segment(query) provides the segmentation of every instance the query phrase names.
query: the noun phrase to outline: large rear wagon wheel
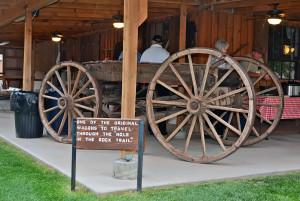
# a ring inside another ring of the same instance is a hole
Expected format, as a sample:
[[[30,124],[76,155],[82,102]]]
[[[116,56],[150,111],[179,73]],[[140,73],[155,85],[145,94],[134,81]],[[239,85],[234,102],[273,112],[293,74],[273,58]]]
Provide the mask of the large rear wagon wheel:
[[[79,117],[97,117],[100,115],[101,107],[101,99],[100,88],[97,81],[95,79],[85,67],[78,63],[74,62],[63,62],[52,67],[45,77],[42,83],[39,95],[39,112],[44,126],[50,135],[60,142],[68,143],[72,143],[72,119]]]
[[[256,120],[251,132],[248,137],[247,141],[242,145],[244,146],[251,145],[259,142],[266,138],[274,131],[278,124],[281,118],[283,112],[284,100],[283,90],[282,89],[281,84],[274,72],[270,69],[264,64],[252,58],[246,57],[233,57],[245,67],[248,73],[250,65],[254,65],[258,66],[261,70],[260,70],[262,75],[258,78],[252,80],[253,85],[255,90],[256,98]],[[275,108],[276,112],[275,115],[269,119],[265,118],[259,111],[260,107],[266,107],[271,110]],[[264,100],[267,96],[272,98],[272,103],[265,103]],[[271,79],[267,81],[263,79],[266,73],[269,77]]]
[[[228,156],[238,149],[245,141],[250,132],[255,119],[255,97],[254,90],[249,77],[245,71],[236,61],[229,56],[210,48],[192,48],[174,54],[162,64],[154,76],[148,87],[147,98],[147,114],[149,123],[154,134],[158,140],[169,152],[183,160],[200,163],[208,163],[216,161]],[[160,129],[158,123],[166,122],[179,116],[184,118],[182,122],[177,122],[177,126],[170,132],[165,135]],[[229,145],[225,145],[215,128],[216,122],[224,125],[228,130],[224,137],[237,136],[234,143]],[[218,73],[218,68],[216,64],[212,64],[212,59],[217,59],[221,60],[229,66],[229,69],[223,69],[223,74]],[[239,117],[243,114],[248,114],[244,128],[240,126]],[[187,136],[183,139],[175,137],[186,128]],[[177,65],[178,59],[187,59],[188,64]],[[244,102],[244,97],[247,97],[248,109],[243,108]],[[230,89],[225,93],[220,94],[220,90]],[[229,83],[235,83],[229,87],[224,87]],[[156,93],[162,89],[164,89],[164,93]],[[226,115],[230,118],[224,121]],[[181,85],[183,90],[179,89]],[[236,115],[235,119],[231,118]]]

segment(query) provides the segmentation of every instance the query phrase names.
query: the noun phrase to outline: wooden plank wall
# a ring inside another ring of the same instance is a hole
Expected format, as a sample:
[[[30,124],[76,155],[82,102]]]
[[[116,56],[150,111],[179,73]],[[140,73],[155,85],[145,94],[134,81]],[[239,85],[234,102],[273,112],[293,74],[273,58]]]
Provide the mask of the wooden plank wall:
[[[197,29],[196,36],[196,46],[201,47],[209,47],[213,48],[217,40],[222,39],[226,40],[229,44],[228,54],[232,53],[243,45],[248,44],[246,47],[236,53],[235,56],[243,56],[247,54],[251,53],[252,48],[254,40],[254,20],[247,20],[244,16],[235,14],[220,12],[214,12],[206,10],[201,10],[190,13],[190,20],[195,21]]]

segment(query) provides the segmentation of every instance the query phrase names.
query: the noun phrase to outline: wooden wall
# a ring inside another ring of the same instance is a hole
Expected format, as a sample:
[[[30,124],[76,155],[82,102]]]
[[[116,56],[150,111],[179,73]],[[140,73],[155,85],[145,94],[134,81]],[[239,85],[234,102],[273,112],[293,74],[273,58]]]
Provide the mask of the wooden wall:
[[[206,10],[201,10],[196,12],[191,13],[190,19],[195,21],[197,29],[196,36],[196,46],[201,47],[209,47],[213,48],[217,40],[222,39],[226,40],[229,44],[228,54],[231,54],[242,46],[246,46],[239,51],[233,56],[243,56],[247,54],[251,53],[254,42],[254,20],[250,20],[241,15],[234,14],[221,12],[214,12]]]
[[[10,87],[21,87],[22,83],[23,67],[23,49],[19,48],[0,48],[0,54],[3,54],[3,72],[6,78],[6,81],[8,81]]]
[[[110,29],[102,31],[95,33],[89,35],[80,37],[73,39],[66,40],[65,44],[62,47],[62,60],[72,60],[78,62],[94,61],[101,60],[113,60],[114,50],[116,43],[122,43],[123,37],[122,32],[123,34],[123,29]]]

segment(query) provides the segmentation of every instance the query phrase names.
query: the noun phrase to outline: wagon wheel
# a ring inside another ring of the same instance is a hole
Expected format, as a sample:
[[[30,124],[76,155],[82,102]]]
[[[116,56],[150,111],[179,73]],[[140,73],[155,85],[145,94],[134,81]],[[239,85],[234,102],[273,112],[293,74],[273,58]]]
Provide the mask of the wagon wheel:
[[[254,90],[250,80],[244,69],[233,59],[229,56],[211,48],[192,48],[174,54],[162,64],[154,76],[149,86],[147,97],[147,114],[149,123],[154,134],[160,143],[170,152],[174,155],[184,160],[193,162],[204,163],[210,163],[221,159],[231,154],[241,146],[250,132],[255,119],[255,102],[253,101],[255,97]],[[177,122],[178,126],[164,136],[158,125],[159,123],[179,117],[183,117],[183,122]],[[225,145],[214,127],[218,122],[228,128],[225,137],[236,136],[234,144],[229,145]],[[242,130],[238,118],[224,121],[223,118],[227,113],[229,116],[247,114],[246,124]],[[212,64],[212,60],[218,59],[230,67],[223,70],[223,75],[219,76],[217,62]],[[160,87],[166,90],[164,94],[154,98],[155,89]],[[179,59],[188,59],[188,64],[175,65],[175,62]],[[175,137],[185,130],[187,131],[187,137],[183,139]],[[243,96],[247,96],[248,102],[248,108],[244,109]],[[219,93],[220,89],[224,89],[231,88],[230,92],[220,95]],[[223,88],[227,83],[234,83],[233,86]],[[176,89],[181,85],[183,90]],[[208,136],[206,132],[212,136],[215,140]]]
[[[254,85],[257,102],[256,105],[256,120],[251,132],[248,137],[247,141],[242,145],[244,146],[251,145],[261,141],[270,135],[274,130],[277,126],[281,118],[283,112],[284,98],[283,91],[280,83],[276,75],[266,66],[262,63],[252,58],[246,57],[234,57],[246,70],[248,73],[250,65],[255,65],[262,69],[261,70],[262,75],[258,78],[252,80],[253,85]],[[270,120],[261,115],[259,111],[260,107],[266,107],[271,110],[276,110],[276,115]],[[272,99],[275,102],[271,104],[269,103],[263,103],[264,97],[272,97]],[[259,82],[264,82],[268,84],[267,88],[259,88]],[[263,78],[266,73],[270,78],[270,79],[267,83]],[[277,101],[274,100],[277,99]],[[229,143],[228,142],[223,143]]]
[[[98,117],[101,110],[100,103],[101,103],[100,88],[97,81],[95,79],[85,67],[78,63],[74,62],[63,62],[52,67],[45,77],[42,83],[39,95],[39,111],[43,124],[48,132],[50,134],[57,140],[61,142],[68,143],[72,142],[71,131],[72,133],[72,119],[78,117]],[[67,134],[66,137],[62,135]]]

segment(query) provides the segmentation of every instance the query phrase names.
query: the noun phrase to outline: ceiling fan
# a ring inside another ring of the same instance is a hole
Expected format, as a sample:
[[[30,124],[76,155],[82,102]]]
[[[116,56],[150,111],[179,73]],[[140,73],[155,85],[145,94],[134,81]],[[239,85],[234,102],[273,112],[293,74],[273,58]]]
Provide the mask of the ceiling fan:
[[[267,19],[269,23],[270,24],[275,25],[280,24],[280,23],[285,16],[285,14],[282,10],[278,10],[277,7],[279,4],[280,3],[275,3],[273,4],[274,8],[273,10],[268,10],[267,13]]]

